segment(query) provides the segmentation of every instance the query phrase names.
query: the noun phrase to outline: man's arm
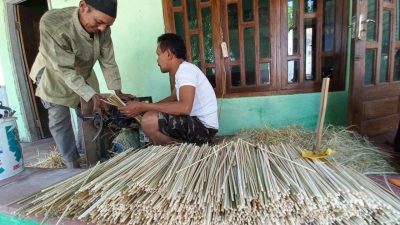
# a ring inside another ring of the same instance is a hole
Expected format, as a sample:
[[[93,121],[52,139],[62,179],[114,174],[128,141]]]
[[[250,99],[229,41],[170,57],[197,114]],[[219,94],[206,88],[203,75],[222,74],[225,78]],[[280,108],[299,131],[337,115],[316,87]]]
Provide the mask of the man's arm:
[[[150,111],[154,111],[163,112],[174,115],[190,115],[192,108],[194,100],[195,94],[195,86],[185,85],[180,88],[179,91],[180,101],[164,101],[165,99],[163,101],[156,103],[131,102],[129,102],[126,106],[118,108],[122,113],[131,117],[136,116],[144,112]]]

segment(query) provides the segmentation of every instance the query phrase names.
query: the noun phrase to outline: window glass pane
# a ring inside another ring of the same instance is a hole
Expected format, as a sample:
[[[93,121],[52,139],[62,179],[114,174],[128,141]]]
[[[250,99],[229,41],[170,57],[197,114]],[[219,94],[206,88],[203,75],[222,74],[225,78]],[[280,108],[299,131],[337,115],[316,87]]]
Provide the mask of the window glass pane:
[[[241,80],[240,75],[241,71],[240,70],[240,66],[232,66],[231,69],[231,86],[240,86],[241,84]]]
[[[288,83],[294,83],[298,81],[299,75],[299,62],[297,61],[288,61]]]
[[[205,57],[205,62],[211,64],[213,64],[215,59],[214,54],[213,43],[212,28],[212,24],[211,9],[209,8],[203,8],[202,11],[203,32],[203,33]]]
[[[377,21],[376,14],[376,0],[368,0],[368,11],[367,18],[372,20]],[[371,22],[370,21],[367,25],[367,40],[370,41],[375,41],[376,39],[376,24]]]
[[[263,84],[270,84],[270,63],[262,63],[264,64],[260,64],[261,74],[261,79],[260,83]]]
[[[201,68],[200,58],[199,49],[200,51],[199,44],[199,39],[198,35],[192,35],[190,39],[191,39],[191,55],[192,63],[196,65],[200,68]]]
[[[244,50],[245,50],[245,65],[246,81],[246,85],[252,85],[256,84],[255,73],[255,51],[254,32],[254,28],[245,28],[244,31],[244,46],[246,46]]]
[[[328,77],[330,77],[332,78],[334,74],[334,64],[335,58],[333,57],[327,57],[323,59],[322,72],[321,70],[322,78]]]
[[[389,55],[390,43],[390,37],[391,33],[390,29],[391,19],[391,12],[388,10],[384,10],[383,13],[382,35],[381,59],[380,70],[380,82],[387,82],[389,77],[388,70]]]
[[[206,76],[208,80],[211,84],[213,88],[216,88],[216,75],[215,77],[216,72],[215,68],[207,68],[206,71]]]
[[[396,11],[397,19],[396,17],[397,21],[396,38],[398,40],[400,40],[400,0],[397,0],[396,5]]]
[[[366,49],[366,54],[365,67],[365,71],[364,84],[366,85],[370,85],[374,83],[375,71],[375,53],[376,53],[375,49]]]
[[[233,61],[240,60],[239,36],[238,31],[238,13],[237,4],[230,4],[229,3],[228,8],[229,38],[229,55],[231,60]]]
[[[253,21],[253,0],[243,0],[242,3],[243,20],[244,22]]]
[[[181,6],[181,0],[173,0],[173,6]]]
[[[396,49],[395,60],[395,67],[393,76],[393,80],[396,81],[400,81],[400,49]]]
[[[184,41],[185,39],[184,31],[184,27],[183,14],[180,12],[176,12],[174,17],[175,21],[175,24],[176,34],[183,38]]]
[[[259,3],[259,30],[260,38],[259,36],[260,42],[260,57],[263,58],[269,58],[271,57],[270,44],[270,15],[269,0],[260,0]]]
[[[304,26],[305,32],[304,30],[305,38],[305,80],[315,80],[316,57],[316,34],[317,30],[316,28],[317,24],[317,20],[315,19],[308,19],[306,20],[305,21]]]
[[[198,27],[197,13],[197,9],[196,0],[187,0],[187,7],[189,23],[189,28],[192,29],[197,29]]]
[[[298,26],[299,6],[299,0],[288,0],[288,55],[294,55],[298,53],[298,43],[299,33]]]
[[[334,43],[335,23],[335,0],[324,0],[324,11],[323,32],[323,48],[325,52],[333,51],[334,49]]]
[[[311,13],[316,12],[317,8],[317,0],[305,0],[304,6],[305,8],[305,13]]]

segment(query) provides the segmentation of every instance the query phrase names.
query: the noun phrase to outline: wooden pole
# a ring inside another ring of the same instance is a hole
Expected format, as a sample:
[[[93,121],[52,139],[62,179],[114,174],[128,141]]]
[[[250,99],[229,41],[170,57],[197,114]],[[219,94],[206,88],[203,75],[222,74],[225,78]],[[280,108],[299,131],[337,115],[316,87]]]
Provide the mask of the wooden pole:
[[[320,150],[321,143],[325,117],[327,102],[328,98],[329,84],[330,79],[331,78],[327,77],[323,79],[323,80],[321,92],[321,98],[319,116],[316,131],[316,142],[314,151],[317,152],[321,151]]]

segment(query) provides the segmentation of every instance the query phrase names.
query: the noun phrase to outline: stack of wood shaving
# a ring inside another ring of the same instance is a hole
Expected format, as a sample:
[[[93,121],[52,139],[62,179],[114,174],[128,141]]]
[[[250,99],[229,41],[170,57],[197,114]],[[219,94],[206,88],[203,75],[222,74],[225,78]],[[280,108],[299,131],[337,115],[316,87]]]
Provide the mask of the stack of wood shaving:
[[[155,146],[135,152],[127,151],[89,170],[52,187],[45,189],[31,202],[19,210],[19,213],[33,215],[62,216],[74,217],[98,224],[273,224],[381,224],[400,224],[400,201],[364,176],[355,171],[329,161],[310,161],[299,156],[301,149],[283,144],[271,146],[250,143],[240,140],[225,142],[212,147],[206,145],[198,146],[184,144],[171,146]]]

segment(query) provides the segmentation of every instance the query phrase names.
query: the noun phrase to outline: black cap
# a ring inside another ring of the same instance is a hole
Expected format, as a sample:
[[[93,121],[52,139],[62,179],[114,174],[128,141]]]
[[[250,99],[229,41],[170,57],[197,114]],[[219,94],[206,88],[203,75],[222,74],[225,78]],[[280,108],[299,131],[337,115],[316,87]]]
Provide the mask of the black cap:
[[[98,10],[114,18],[116,18],[117,10],[117,0],[85,0],[86,3],[97,10]]]

